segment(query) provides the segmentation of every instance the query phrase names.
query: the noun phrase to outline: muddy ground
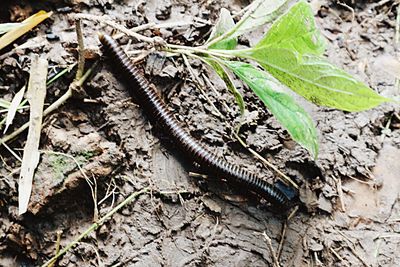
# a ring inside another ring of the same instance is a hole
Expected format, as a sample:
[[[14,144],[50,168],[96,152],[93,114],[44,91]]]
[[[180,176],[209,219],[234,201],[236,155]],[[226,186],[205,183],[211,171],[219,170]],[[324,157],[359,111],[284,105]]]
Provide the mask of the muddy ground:
[[[249,89],[236,82],[247,103],[248,121],[241,129],[241,137],[252,147],[300,185],[300,207],[288,221],[287,215],[271,213],[263,203],[218,181],[191,177],[188,172],[202,173],[175,151],[173,146],[159,128],[151,126],[106,62],[102,62],[84,87],[86,95],[72,99],[45,119],[40,148],[43,152],[36,174],[29,212],[23,216],[17,216],[17,186],[20,162],[5,150],[1,149],[0,190],[0,266],[39,266],[55,254],[57,233],[61,231],[61,247],[65,246],[93,224],[95,207],[90,187],[73,159],[60,153],[72,155],[80,164],[97,191],[98,218],[103,216],[134,191],[150,186],[153,193],[144,194],[118,212],[96,231],[80,242],[56,263],[61,266],[273,266],[272,255],[263,232],[272,239],[272,248],[282,266],[400,266],[400,179],[400,130],[399,107],[387,104],[366,112],[348,113],[315,106],[299,99],[311,114],[319,130],[320,154],[315,163],[306,151],[294,143]],[[81,12],[98,15],[106,14],[122,25],[132,27],[150,22],[195,22],[170,28],[145,30],[144,35],[159,35],[169,42],[190,45],[203,43],[222,6],[236,12],[249,3],[245,1],[149,1],[78,0],[35,2],[13,1],[1,3],[0,22],[18,21],[41,9],[54,11],[54,16],[17,41],[26,47],[3,50],[0,56],[0,97],[10,100],[29,78],[30,54],[35,53],[48,57],[51,74],[77,61],[77,43],[72,14]],[[396,96],[399,92],[395,79],[384,71],[377,58],[382,55],[398,56],[398,49],[394,43],[397,1],[345,1],[347,5],[316,0],[312,2],[318,24],[329,42],[328,59],[357,77],[385,96]],[[215,75],[198,62],[192,61],[195,71],[209,76],[218,91],[206,90],[206,94],[223,113],[226,119],[215,116],[213,109],[189,76],[180,58],[166,59],[161,55],[153,54],[138,62],[147,78],[156,85],[176,117],[210,150],[272,182],[276,182],[278,176],[258,161],[232,137],[232,128],[224,123],[237,119],[238,111],[233,98]],[[85,46],[100,54],[96,31],[111,33],[111,28],[92,21],[84,21]],[[72,71],[48,88],[46,103],[52,103],[66,91],[74,76]],[[266,27],[240,38],[240,45],[255,44]],[[10,146],[21,156],[27,134],[21,134]],[[29,119],[25,112],[18,115],[10,132]],[[134,42],[129,46],[131,50],[145,48],[143,44]],[[123,37],[120,44],[127,44],[129,38]],[[229,104],[229,111],[222,104],[222,100]]]

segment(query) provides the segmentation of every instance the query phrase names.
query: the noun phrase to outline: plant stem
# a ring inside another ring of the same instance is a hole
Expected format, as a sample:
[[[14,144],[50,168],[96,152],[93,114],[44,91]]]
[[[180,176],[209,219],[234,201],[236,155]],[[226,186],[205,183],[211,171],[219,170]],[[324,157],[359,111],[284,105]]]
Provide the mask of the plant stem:
[[[66,68],[59,72],[53,77],[49,80],[47,81],[46,85],[48,86],[50,85],[62,76],[68,72],[69,72],[74,68],[77,63],[73,63],[72,65]]]
[[[141,41],[149,43],[154,43],[154,38],[148,37],[137,33],[133,30],[127,28],[113,21],[105,16],[100,16],[88,14],[78,13],[80,14],[75,14],[74,17],[77,18],[89,20],[96,21],[107,24],[108,25],[138,40],[139,41]]]
[[[98,220],[98,222],[94,223],[86,230],[74,240],[70,243],[63,249],[57,253],[57,254],[42,265],[42,267],[46,267],[55,262],[59,257],[63,255],[67,252],[75,245],[80,242],[80,241],[102,225],[105,221],[111,217],[119,210],[134,199],[150,190],[148,186],[139,191],[133,193],[103,217]]]
[[[220,57],[229,58],[233,58],[234,56],[224,52],[226,52],[226,50],[208,50],[201,47],[193,47],[178,45],[170,44],[166,44],[166,47],[174,50],[171,52],[184,53],[190,51],[194,53],[199,53],[212,55]]]
[[[79,54],[78,61],[78,68],[77,70],[75,79],[78,80],[82,77],[84,70],[85,63],[84,50],[85,49],[84,46],[83,36],[82,32],[81,21],[82,20],[78,19],[75,21],[76,25],[76,32],[78,43],[78,50]]]
[[[242,138],[234,131],[233,130],[233,134],[235,137],[244,148],[245,148],[258,159],[268,167],[275,171],[279,176],[283,178],[283,180],[281,179],[283,181],[285,181],[292,185],[292,186],[298,190],[299,190],[299,186],[289,177],[282,172],[275,166],[266,159],[259,154],[246,144]]]

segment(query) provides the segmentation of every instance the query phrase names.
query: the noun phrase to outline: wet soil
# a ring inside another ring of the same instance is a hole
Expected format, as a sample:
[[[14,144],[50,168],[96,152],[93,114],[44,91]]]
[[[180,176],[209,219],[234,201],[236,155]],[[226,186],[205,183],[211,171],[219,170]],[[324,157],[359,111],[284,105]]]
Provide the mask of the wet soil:
[[[240,134],[247,143],[301,186],[299,192],[300,208],[288,221],[286,215],[270,212],[264,203],[212,177],[206,179],[190,176],[189,172],[203,173],[177,152],[159,127],[150,125],[137,103],[130,98],[119,77],[112,74],[112,67],[103,60],[85,86],[84,97],[70,99],[66,104],[45,119],[40,147],[43,152],[35,177],[29,212],[23,216],[17,216],[17,186],[20,163],[6,149],[1,150],[0,191],[0,266],[37,266],[55,255],[57,232],[61,231],[61,247],[65,246],[91,225],[96,216],[104,215],[133,192],[150,185],[154,193],[143,195],[122,209],[96,231],[80,242],[56,263],[61,266],[275,266],[263,231],[270,237],[281,266],[398,266],[400,262],[400,213],[399,194],[400,152],[399,107],[388,104],[361,113],[349,113],[315,106],[297,97],[311,114],[319,130],[320,154],[317,161],[313,161],[307,152],[293,141],[250,90],[237,80],[236,84],[245,97],[248,113]],[[0,97],[9,100],[28,80],[31,53],[38,53],[49,59],[51,74],[77,61],[77,43],[72,15],[80,12],[107,16],[128,28],[153,21],[159,23],[196,21],[192,24],[157,30],[146,30],[143,34],[160,36],[169,42],[193,45],[204,41],[222,6],[237,13],[248,1],[112,1],[77,0],[37,2],[12,1],[1,4],[0,22],[19,21],[42,8],[56,12],[50,19],[17,41],[18,49],[7,48],[0,56]],[[196,61],[191,61],[198,76],[203,73],[209,76],[218,91],[206,90],[206,94],[226,118],[215,116],[213,108],[192,81],[180,58],[166,58],[161,54],[152,54],[138,63],[144,74],[158,89],[178,120],[211,151],[273,183],[278,180],[274,172],[266,168],[235,140],[226,121],[237,121],[239,111],[232,97],[214,73]],[[398,47],[394,44],[397,1],[346,1],[345,6],[326,1],[312,0],[316,19],[329,44],[326,55],[330,61],[346,70],[385,96],[396,97],[399,92],[395,79],[384,70],[376,58],[384,55],[398,56]],[[83,27],[86,46],[101,55],[96,33],[100,31],[111,32],[111,28],[86,20]],[[74,76],[72,71],[49,87],[46,103],[52,103],[66,91]],[[241,37],[241,45],[254,44],[262,35],[266,27]],[[9,145],[21,156],[26,136],[22,135]],[[27,112],[18,115],[10,132],[28,119]],[[132,42],[130,50],[145,48],[145,44]],[[128,38],[122,37],[119,42],[126,46]],[[90,189],[96,188],[96,202]]]

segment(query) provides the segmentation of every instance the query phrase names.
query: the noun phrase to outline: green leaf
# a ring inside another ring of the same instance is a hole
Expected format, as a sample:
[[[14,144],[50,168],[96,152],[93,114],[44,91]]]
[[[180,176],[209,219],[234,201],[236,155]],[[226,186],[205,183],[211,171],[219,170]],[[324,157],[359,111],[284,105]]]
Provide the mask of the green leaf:
[[[211,66],[225,83],[229,91],[233,94],[238,105],[240,109],[241,115],[243,115],[245,110],[245,104],[242,96],[234,84],[231,78],[222,65],[217,61],[210,58],[204,58],[204,61]]]
[[[0,99],[0,107],[6,109],[8,109],[10,107],[11,103],[9,101],[2,99]]]
[[[219,18],[214,28],[213,29],[211,34],[206,44],[208,43],[212,40],[218,37],[232,29],[235,25],[234,21],[228,9],[222,8],[220,12]],[[226,39],[224,39],[210,46],[209,48],[214,49],[224,49],[229,50],[234,49],[237,45],[237,38],[235,37],[229,37]]]
[[[246,57],[257,61],[261,66],[272,74],[277,79],[300,95],[312,102],[318,105],[326,106],[348,111],[360,111],[369,109],[385,102],[391,102],[392,100],[381,96],[364,84],[351,76],[344,71],[332,65],[323,58],[315,55],[308,54],[300,55],[296,52],[291,50],[282,48],[269,47],[262,49],[251,49],[246,52],[236,52],[238,56]]]
[[[311,118],[308,114],[302,107],[298,105],[292,97],[285,93],[277,90],[279,87],[270,77],[266,72],[258,70],[253,66],[249,64],[235,61],[226,61],[225,64],[241,79],[248,85],[263,102],[280,123],[285,127],[293,139],[310,151],[314,158],[316,158],[318,153],[318,142],[317,133]]]
[[[322,55],[326,48],[326,40],[321,34],[315,23],[313,12],[309,4],[304,1],[300,1],[298,4],[293,5],[291,9],[277,20],[274,23],[266,35],[254,48],[263,49],[270,46],[289,49],[297,52],[301,54],[307,53],[309,54]]]
[[[234,33],[230,37],[237,37],[252,30],[269,22],[276,18],[282,11],[285,4],[288,0],[256,0],[247,7],[247,12],[243,15],[242,20],[238,22],[238,26]]]

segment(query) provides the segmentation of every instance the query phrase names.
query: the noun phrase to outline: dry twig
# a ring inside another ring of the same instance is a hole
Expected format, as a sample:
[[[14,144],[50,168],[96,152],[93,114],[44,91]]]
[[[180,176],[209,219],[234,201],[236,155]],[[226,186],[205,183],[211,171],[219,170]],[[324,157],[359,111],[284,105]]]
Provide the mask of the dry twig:
[[[78,60],[78,68],[76,74],[75,80],[79,80],[82,76],[84,72],[85,61],[84,52],[85,49],[84,44],[82,30],[81,24],[81,20],[79,19],[78,19],[75,21],[76,25],[76,31],[78,43],[78,51],[79,55]]]
[[[42,267],[46,267],[56,261],[59,257],[63,255],[67,252],[84,238],[90,234],[92,232],[97,229],[106,221],[111,217],[118,211],[133,200],[140,196],[141,195],[147,192],[150,189],[147,187],[139,191],[133,193],[113,209],[103,217],[98,220],[98,222],[94,223],[86,230],[74,240],[70,243],[63,249],[53,257],[43,264]]]
[[[272,256],[274,264],[274,267],[280,267],[279,261],[276,255],[274,250],[273,250],[271,238],[267,235],[265,231],[262,233],[267,243],[267,246]]]

